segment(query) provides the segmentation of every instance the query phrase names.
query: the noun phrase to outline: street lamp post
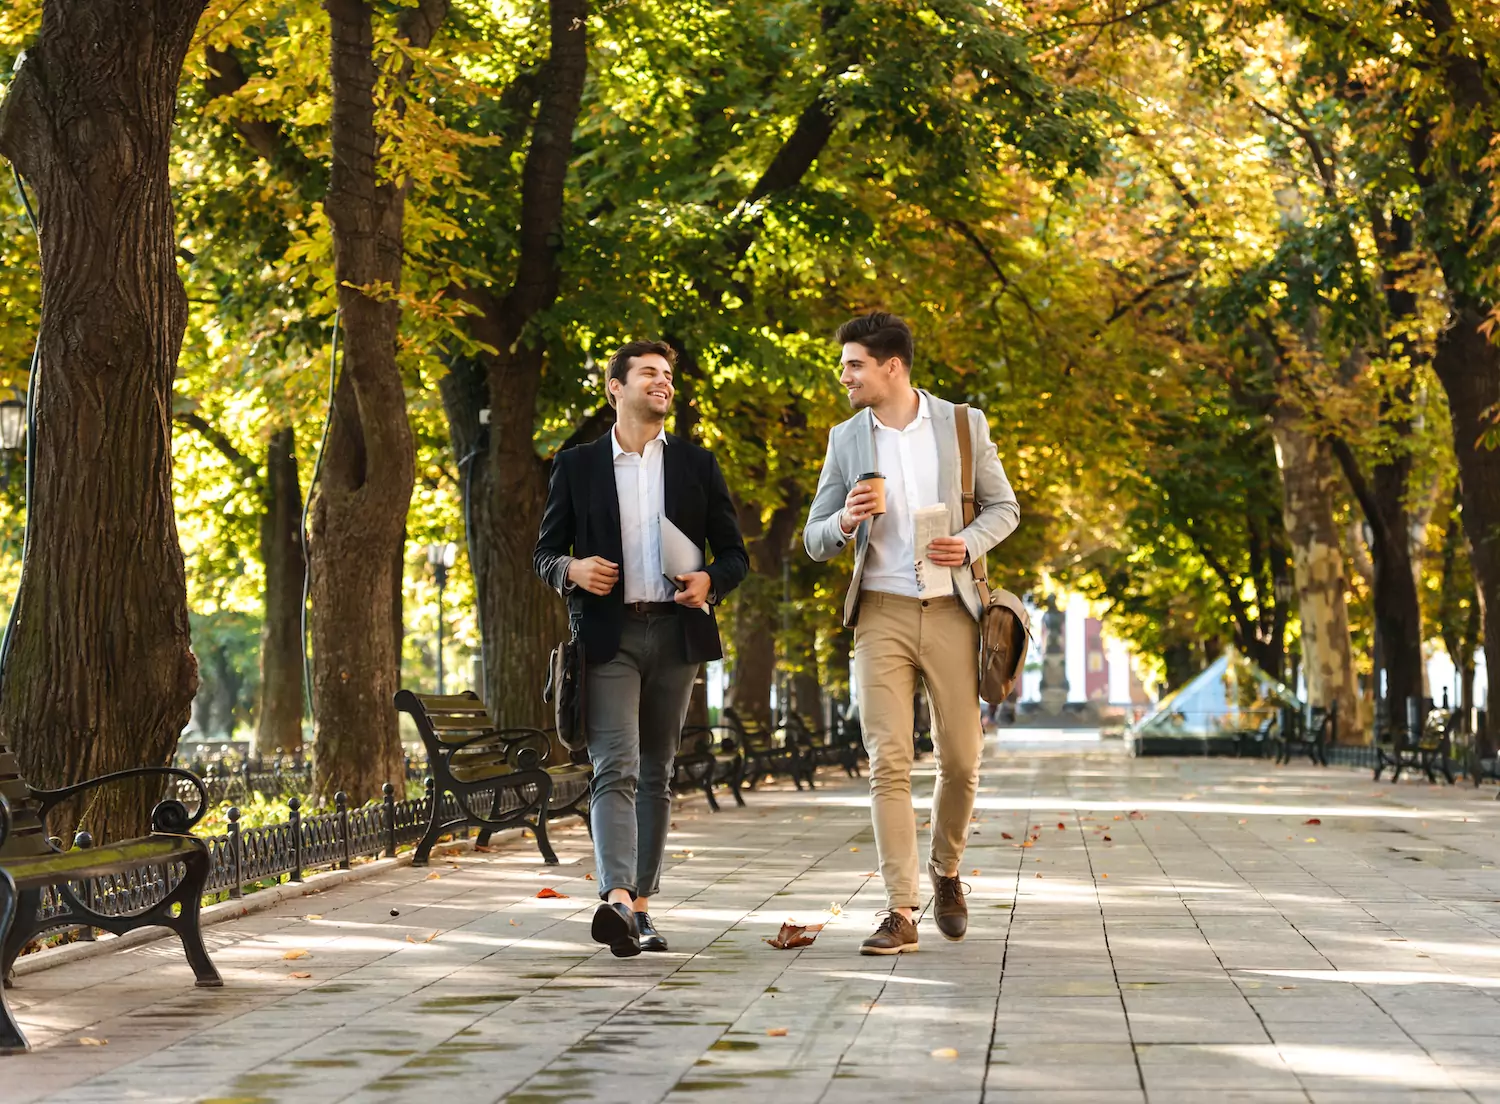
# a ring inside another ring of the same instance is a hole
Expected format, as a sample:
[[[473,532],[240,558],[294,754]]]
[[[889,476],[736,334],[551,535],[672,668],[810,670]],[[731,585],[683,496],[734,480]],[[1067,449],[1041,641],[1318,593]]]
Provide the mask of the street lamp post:
[[[0,485],[8,486],[12,456],[24,446],[26,426],[26,403],[21,397],[14,395],[10,398],[0,401],[0,453],[4,454],[3,468],[0,468]]]
[[[1288,609],[1294,596],[1294,585],[1292,579],[1284,574],[1277,577],[1274,582],[1274,592],[1278,605],[1284,611]],[[1278,673],[1278,679],[1285,681],[1290,680],[1291,656],[1286,650],[1283,636],[1282,646],[1281,669]]]
[[[454,565],[456,558],[456,545],[451,542],[439,544],[430,544],[427,548],[427,558],[429,565],[433,568],[438,590],[437,642],[437,690],[439,695],[445,694],[445,681],[443,643],[444,597],[448,571]]]

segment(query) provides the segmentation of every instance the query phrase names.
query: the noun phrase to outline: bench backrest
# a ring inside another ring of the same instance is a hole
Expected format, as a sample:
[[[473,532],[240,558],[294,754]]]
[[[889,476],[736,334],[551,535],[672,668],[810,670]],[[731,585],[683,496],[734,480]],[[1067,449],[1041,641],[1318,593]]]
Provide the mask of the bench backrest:
[[[14,754],[4,744],[0,744],[0,790],[9,805],[12,816],[12,830],[0,847],[0,863],[7,856],[27,856],[47,854],[53,851],[45,826],[38,813],[38,807],[20,773],[19,764]]]
[[[537,764],[568,763],[568,757],[555,736],[537,729],[525,728],[498,729],[482,701],[472,690],[456,695],[423,694],[404,689],[395,694],[396,709],[411,716],[428,751],[429,761],[436,773],[448,769],[470,772],[516,765],[517,746],[528,746],[535,752]]]

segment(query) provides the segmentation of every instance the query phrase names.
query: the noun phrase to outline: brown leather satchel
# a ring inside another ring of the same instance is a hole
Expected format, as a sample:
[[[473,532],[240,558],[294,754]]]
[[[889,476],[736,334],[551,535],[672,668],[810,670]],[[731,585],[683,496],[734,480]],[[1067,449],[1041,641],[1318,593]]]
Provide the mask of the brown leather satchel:
[[[981,599],[979,669],[979,688],[981,699],[995,706],[1009,698],[1023,670],[1030,637],[1029,615],[1018,596],[1001,588],[991,589],[980,561],[971,559],[970,566]],[[974,520],[976,513],[973,454],[968,404],[954,407],[962,485],[963,520],[966,527]]]

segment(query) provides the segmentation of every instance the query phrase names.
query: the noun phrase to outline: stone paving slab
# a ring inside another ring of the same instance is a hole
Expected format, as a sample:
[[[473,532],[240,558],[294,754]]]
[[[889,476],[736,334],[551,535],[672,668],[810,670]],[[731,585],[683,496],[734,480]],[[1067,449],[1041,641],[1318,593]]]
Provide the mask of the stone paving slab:
[[[168,1104],[386,1104],[421,1098],[455,1104],[603,1101],[830,1104],[912,1095],[932,1104],[1223,1101],[1358,1104],[1500,1102],[1500,807],[1489,790],[1372,783],[1364,773],[1233,760],[1131,760],[1109,744],[991,747],[962,876],[972,889],[970,938],[947,944],[925,923],[918,954],[864,959],[855,950],[882,906],[865,783],[826,775],[814,793],[764,787],[717,816],[692,799],[676,808],[664,893],[653,910],[673,953],[616,961],[587,937],[595,896],[589,840],[580,827],[554,833],[562,865],[546,868],[526,843],[389,872],[212,928],[206,934],[226,987],[198,991],[174,941],[154,943],[24,976],[10,995],[37,1052],[3,1060],[0,1101]],[[763,942],[787,919],[828,924],[811,948],[778,953]],[[917,794],[931,794],[931,761],[918,765]]]

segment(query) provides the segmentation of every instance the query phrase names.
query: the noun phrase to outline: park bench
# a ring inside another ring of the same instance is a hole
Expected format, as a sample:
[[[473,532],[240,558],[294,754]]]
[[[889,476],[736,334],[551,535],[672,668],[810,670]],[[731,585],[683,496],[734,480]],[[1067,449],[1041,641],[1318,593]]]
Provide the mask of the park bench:
[[[545,731],[533,728],[496,728],[479,696],[470,690],[458,695],[427,695],[404,689],[395,694],[395,707],[411,717],[425,746],[434,787],[428,826],[414,853],[412,865],[425,865],[437,840],[446,833],[471,826],[478,828],[477,844],[485,846],[493,832],[516,827],[531,828],[546,863],[559,863],[547,837],[547,820],[572,815],[586,816],[592,770],[588,765],[568,762]],[[443,794],[452,794],[458,811],[455,817]]]
[[[711,810],[717,812],[720,808],[715,791],[715,786],[727,786],[737,806],[745,806],[741,791],[745,766],[745,760],[730,731],[724,726],[704,726],[688,726],[683,729],[674,768],[674,790],[696,789],[702,791]]]
[[[742,717],[733,706],[724,707],[722,715],[744,760],[743,785],[753,790],[756,784],[766,777],[781,774],[791,779],[798,790],[802,790],[804,781],[813,789],[815,766],[794,739],[789,739],[785,729],[772,732],[755,720]]]
[[[15,755],[0,743],[0,975],[10,987],[13,965],[28,941],[44,931],[77,926],[119,934],[145,927],[163,926],[178,934],[199,987],[219,987],[223,983],[205,948],[199,923],[202,898],[213,866],[208,845],[189,833],[208,806],[202,781],[181,768],[151,767],[122,771],[54,790],[38,790],[23,781]],[[185,804],[173,797],[162,800],[152,810],[150,836],[92,846],[86,833],[80,833],[74,848],[64,851],[46,835],[46,813],[76,795],[107,783],[156,775],[186,780],[198,789],[199,805],[191,816]],[[134,872],[145,866],[160,869],[164,894],[125,895],[113,894],[112,876]],[[28,1051],[29,1045],[6,1005],[0,988],[0,1054]]]
[[[1390,727],[1388,738],[1377,739],[1374,779],[1378,781],[1385,769],[1389,768],[1391,782],[1398,781],[1402,770],[1423,772],[1431,783],[1436,783],[1439,772],[1450,785],[1455,781],[1453,749],[1453,732],[1457,715],[1447,711],[1432,709],[1430,700],[1413,696],[1407,699],[1407,724]]]
[[[1295,754],[1306,753],[1315,765],[1328,766],[1327,748],[1337,737],[1337,703],[1330,707],[1310,707],[1305,711],[1293,706],[1281,706],[1279,716],[1276,763],[1288,765]]]
[[[847,740],[800,714],[792,713],[788,716],[786,728],[816,766],[837,766],[842,768],[848,777],[859,777],[858,756],[859,745],[851,745]]]
[[[1249,754],[1257,758],[1264,758],[1267,749],[1275,746],[1275,736],[1279,719],[1275,712],[1268,714],[1257,726],[1237,729],[1233,733],[1236,757],[1242,758]]]

